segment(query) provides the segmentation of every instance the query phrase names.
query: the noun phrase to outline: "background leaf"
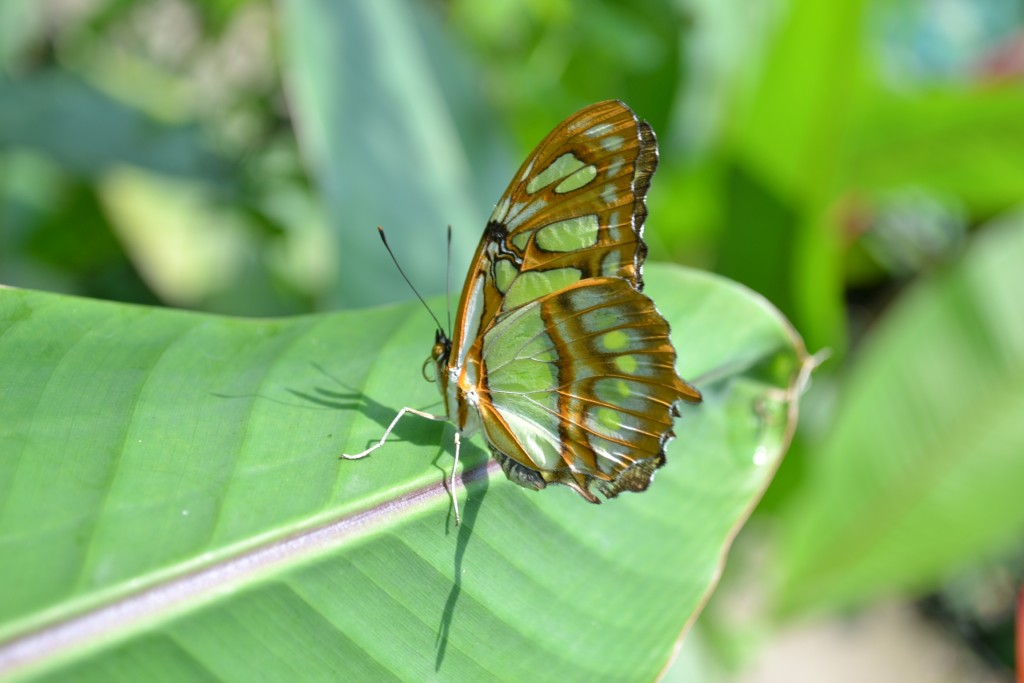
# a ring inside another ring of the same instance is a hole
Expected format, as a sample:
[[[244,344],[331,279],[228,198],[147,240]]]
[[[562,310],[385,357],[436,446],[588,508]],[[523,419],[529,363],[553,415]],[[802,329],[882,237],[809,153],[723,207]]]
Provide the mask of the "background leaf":
[[[824,229],[839,170],[838,159],[850,105],[857,91],[858,52],[864,3],[859,1],[825,4],[809,0],[795,0],[782,19],[758,65],[762,72],[730,121],[730,155],[726,163],[724,190],[729,194],[722,216],[722,236],[716,270],[763,293],[799,326],[814,349],[827,346],[841,352],[844,322],[841,306],[837,234]]]
[[[79,77],[56,70],[18,81],[0,80],[0,147],[28,147],[48,154],[65,169],[83,175],[97,176],[118,163],[128,163],[171,175],[186,176],[216,183],[227,182],[228,168],[226,162],[213,150],[196,125],[167,123],[158,121],[96,89]]]
[[[367,4],[320,1],[284,4],[288,71],[300,142],[327,205],[332,227],[341,244],[338,288],[334,288],[334,303],[363,306],[407,298],[406,284],[364,257],[379,248],[375,225],[384,226],[400,254],[414,254],[419,257],[402,259],[411,280],[428,295],[444,291],[445,225],[453,226],[454,272],[464,272],[479,232],[514,163],[496,154],[494,125],[467,84],[470,74],[458,62],[453,47],[443,39],[434,19],[406,0],[388,0]],[[489,207],[472,199],[488,196]]]
[[[1012,88],[996,88],[989,90],[945,90],[911,93],[876,92],[868,101],[852,132],[853,140],[847,165],[850,184],[862,191],[908,186],[925,187],[949,196],[956,196],[972,209],[984,215],[1001,210],[1024,196],[1024,169],[1011,161],[1024,153],[1024,131],[1019,123],[1024,104],[1024,90]]]
[[[767,483],[794,425],[796,392],[806,367],[802,347],[784,321],[757,296],[709,275],[654,266],[647,269],[648,289],[673,327],[682,373],[702,388],[706,402],[682,416],[665,466],[650,491],[591,507],[563,488],[534,494],[509,483],[476,443],[464,450],[463,526],[447,527],[448,498],[441,481],[449,464],[450,430],[409,417],[386,447],[362,462],[339,461],[336,456],[377,438],[400,404],[436,405],[435,388],[416,379],[426,346],[426,318],[413,305],[279,321],[234,320],[10,290],[0,291],[0,361],[19,370],[5,376],[0,541],[0,582],[16,587],[0,605],[0,668],[26,664],[79,680],[147,674],[227,680],[335,675],[420,680],[437,672],[447,678],[652,677],[666,664],[682,629],[693,619],[720,570],[727,544]]]
[[[1024,469],[1020,448],[1024,435],[1024,318],[1018,294],[1024,290],[1024,219],[1018,216],[977,239],[963,261],[919,284],[886,318],[863,353],[840,403],[835,426],[819,452],[803,495],[791,506],[781,567],[785,580],[778,599],[785,609],[824,610],[903,590],[920,591],[930,588],[970,558],[1006,549],[1024,533],[1024,509],[1017,502]]]

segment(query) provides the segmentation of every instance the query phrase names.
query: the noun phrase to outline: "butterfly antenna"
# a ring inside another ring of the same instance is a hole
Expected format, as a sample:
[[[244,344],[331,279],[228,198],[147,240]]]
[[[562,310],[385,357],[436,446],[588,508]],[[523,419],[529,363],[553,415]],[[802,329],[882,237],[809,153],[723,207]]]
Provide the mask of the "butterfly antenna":
[[[451,226],[449,223],[447,233],[446,275],[446,304],[448,319],[449,338],[451,338],[452,329],[451,312],[451,290],[450,283],[451,261],[451,253],[452,231]]]
[[[439,330],[443,329],[439,321],[436,316],[427,304],[424,299],[413,285],[406,274],[405,274],[386,239],[385,233],[382,227],[378,226],[377,228],[381,239],[385,247],[403,278],[414,293],[424,306],[437,325]]]

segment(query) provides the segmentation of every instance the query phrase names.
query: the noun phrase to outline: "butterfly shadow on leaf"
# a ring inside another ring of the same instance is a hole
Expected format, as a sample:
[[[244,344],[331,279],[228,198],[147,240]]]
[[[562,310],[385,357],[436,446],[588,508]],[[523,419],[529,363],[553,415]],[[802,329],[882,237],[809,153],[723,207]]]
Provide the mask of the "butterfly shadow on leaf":
[[[435,643],[436,649],[435,672],[439,672],[445,658],[451,625],[462,588],[463,560],[478,515],[489,487],[490,473],[497,468],[497,463],[488,457],[483,464],[464,470],[462,479],[466,493],[462,507],[462,522],[458,528],[454,561],[454,579],[441,616]],[[463,450],[469,444],[463,442]]]
[[[440,671],[446,655],[450,630],[462,587],[463,561],[478,515],[489,487],[490,475],[498,468],[498,464],[476,445],[469,442],[462,442],[462,460],[466,466],[459,480],[464,484],[461,525],[457,527],[456,549],[453,561],[453,582],[441,615],[435,642],[436,650],[435,671]],[[287,390],[299,399],[334,409],[358,409],[384,429],[391,423],[398,409],[384,405],[333,376],[321,366],[314,364],[315,369],[345,390],[339,391],[316,387],[311,391]],[[432,463],[442,474],[445,482],[448,474],[440,459],[450,457],[451,425],[446,424],[443,437],[423,436],[431,433],[416,425],[429,422],[413,415],[399,423],[387,443],[405,441],[419,445],[440,445],[439,451]],[[450,507],[446,522],[446,531],[451,532],[453,517]]]
[[[358,412],[380,425],[382,434],[398,412],[398,408],[387,406],[332,375],[323,367],[316,363],[311,363],[315,369],[343,390],[339,391],[318,386],[308,390],[288,388],[287,392],[299,399],[328,409],[353,411]],[[435,445],[444,445],[441,437],[432,434],[433,428],[428,427],[430,421],[409,416],[398,423],[387,440],[387,444],[407,442],[422,446]],[[370,446],[377,439],[369,439],[365,445]],[[440,454],[434,461],[436,466]]]

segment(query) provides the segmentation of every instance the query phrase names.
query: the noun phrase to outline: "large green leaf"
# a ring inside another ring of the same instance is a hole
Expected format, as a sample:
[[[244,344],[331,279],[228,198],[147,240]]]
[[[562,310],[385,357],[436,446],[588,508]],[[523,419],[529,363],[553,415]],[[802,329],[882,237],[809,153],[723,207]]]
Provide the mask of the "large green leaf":
[[[982,232],[961,262],[917,285],[892,309],[867,342],[842,398],[836,423],[813,461],[803,496],[791,506],[782,560],[784,576],[780,601],[784,609],[822,610],[896,592],[928,590],[954,569],[1019,541],[1024,530],[1024,507],[1019,503],[1024,484],[1024,312],[1021,300],[1024,283],[1024,216]]]
[[[538,680],[651,678],[667,663],[677,640],[715,584],[730,540],[769,481],[795,423],[795,398],[808,366],[799,338],[763,299],[719,277],[652,265],[647,271],[648,289],[673,327],[682,373],[704,391],[705,404],[685,410],[664,466],[649,491],[592,507],[565,488],[531,493],[507,481],[474,438],[463,450],[462,526],[453,528],[443,478],[450,464],[451,428],[409,416],[387,446],[361,462],[336,458],[377,438],[400,406],[437,407],[436,389],[418,377],[433,337],[427,316],[415,305],[282,320],[245,320],[114,304],[15,290],[0,290],[0,449],[0,586],[0,670],[63,680],[278,680],[489,679]]]

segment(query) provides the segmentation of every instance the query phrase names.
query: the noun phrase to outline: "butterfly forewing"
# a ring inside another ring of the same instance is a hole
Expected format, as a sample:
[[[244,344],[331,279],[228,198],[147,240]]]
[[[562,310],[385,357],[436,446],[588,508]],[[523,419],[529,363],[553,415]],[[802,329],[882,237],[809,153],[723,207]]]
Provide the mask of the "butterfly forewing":
[[[510,251],[522,253],[521,273],[566,268],[578,269],[581,279],[599,276],[622,277],[639,284],[639,267],[644,255],[640,239],[646,212],[644,197],[657,161],[656,145],[648,124],[637,121],[633,113],[618,102],[605,102],[586,108],[551,132],[528,159],[496,207],[489,223],[506,232]]]
[[[466,349],[496,315],[513,309],[540,296],[593,276],[621,277],[642,289],[641,266],[646,253],[641,231],[647,214],[644,197],[657,163],[657,148],[651,128],[621,102],[610,101],[588,106],[559,125],[537,147],[521,167],[492,214],[464,285],[453,341],[455,349]]]

